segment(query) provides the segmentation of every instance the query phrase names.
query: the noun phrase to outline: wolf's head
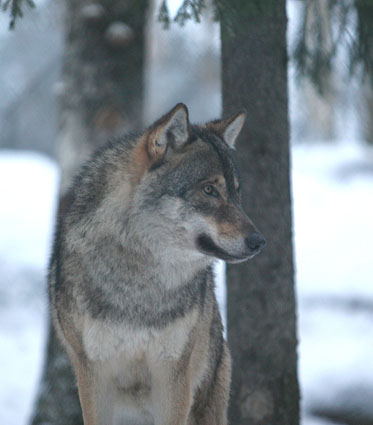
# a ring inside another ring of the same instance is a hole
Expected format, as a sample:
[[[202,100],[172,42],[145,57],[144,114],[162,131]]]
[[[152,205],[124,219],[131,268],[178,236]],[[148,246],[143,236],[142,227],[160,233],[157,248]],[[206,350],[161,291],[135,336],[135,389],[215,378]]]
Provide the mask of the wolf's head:
[[[240,183],[238,173],[232,154],[234,143],[244,123],[246,113],[242,112],[224,120],[215,121],[202,125],[190,125],[188,117],[188,110],[184,104],[178,104],[168,113],[152,125],[134,147],[130,159],[132,183],[135,187],[129,211],[128,228],[148,243],[160,250],[172,250],[174,254],[181,253],[187,258],[202,256],[206,258],[214,257],[230,262],[240,262],[251,258],[261,251],[266,241],[241,208]]]

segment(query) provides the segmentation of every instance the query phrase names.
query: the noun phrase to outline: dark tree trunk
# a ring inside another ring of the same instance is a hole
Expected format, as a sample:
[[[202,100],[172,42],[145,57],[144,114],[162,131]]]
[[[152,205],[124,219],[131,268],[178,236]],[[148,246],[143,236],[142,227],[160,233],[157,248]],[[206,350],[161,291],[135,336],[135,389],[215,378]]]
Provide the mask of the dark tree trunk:
[[[296,333],[291,206],[289,176],[289,141],[287,77],[286,24],[285,0],[273,0],[257,1],[253,0],[229,1],[219,2],[223,14],[221,18],[223,98],[223,108],[225,117],[243,107],[247,110],[247,121],[237,143],[238,163],[242,173],[244,208],[267,240],[267,245],[259,256],[248,262],[227,267],[228,321],[228,337],[233,359],[233,376],[230,412],[230,424],[235,425],[297,425],[299,421],[299,391],[297,378]]]
[[[147,0],[101,0],[94,2],[88,2],[84,0],[67,0],[66,33],[66,47],[61,88],[61,102],[59,137],[58,143],[60,152],[61,180],[59,214],[63,213],[64,206],[68,199],[68,188],[73,177],[81,165],[94,150],[111,138],[140,127],[142,122],[144,39]],[[50,327],[45,365],[33,419],[31,425],[78,425],[83,423],[76,385],[68,359],[57,339],[52,326]]]
[[[85,159],[98,147],[111,138],[139,128],[142,122],[143,79],[145,24],[147,0],[102,0],[91,2],[84,0],[67,0],[66,26],[67,30],[64,62],[63,81],[61,85],[61,105],[59,142],[62,177],[62,195],[70,183],[71,176],[75,174]]]
[[[355,0],[355,5],[357,17],[357,33],[358,41],[355,45],[355,55],[352,62],[354,66],[362,62],[363,66],[363,80],[361,84],[362,98],[362,111],[359,115],[361,120],[362,134],[363,139],[370,144],[373,144],[373,4],[371,1]]]

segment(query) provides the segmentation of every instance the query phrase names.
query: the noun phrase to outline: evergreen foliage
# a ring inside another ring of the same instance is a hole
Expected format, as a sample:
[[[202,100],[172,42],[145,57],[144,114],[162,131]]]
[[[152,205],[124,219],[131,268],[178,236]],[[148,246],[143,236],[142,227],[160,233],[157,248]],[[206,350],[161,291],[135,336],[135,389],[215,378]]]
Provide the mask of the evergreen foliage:
[[[189,20],[192,19],[199,24],[202,11],[206,6],[204,0],[184,0],[179,8],[175,17],[173,20],[175,22],[182,26]],[[165,29],[169,28],[171,21],[169,11],[167,5],[167,0],[163,0],[160,8],[158,16],[158,20],[162,23]]]
[[[321,94],[326,93],[328,89],[327,84],[328,78],[324,78],[332,72],[337,54],[342,45],[347,45],[349,56],[349,69],[352,74],[360,70],[373,81],[373,0],[325,0],[332,30],[330,34],[325,31],[324,24],[325,17],[320,9],[320,2],[313,0],[303,0],[304,6],[303,14],[298,27],[298,37],[293,50],[290,54],[296,65],[298,78],[309,78]],[[241,29],[234,27],[230,22],[237,22],[236,15],[247,15],[248,10],[252,17],[271,14],[276,2],[269,0],[248,0],[244,3],[235,1],[211,0],[215,19],[221,22],[231,35]],[[183,26],[190,19],[199,22],[202,10],[206,7],[206,0],[184,0],[179,8],[173,21]],[[170,15],[167,6],[167,0],[163,0],[158,16],[159,20],[167,29],[171,23]],[[314,15],[310,25],[310,10],[312,6]],[[351,23],[355,23],[354,31],[350,32]],[[242,6],[247,10],[243,11]]]
[[[240,31],[240,28],[234,27],[232,23],[237,23],[240,16],[244,16],[248,14],[254,17],[262,17],[267,15],[272,12],[277,0],[247,0],[243,3],[235,0],[211,0],[211,4],[214,14],[214,19],[224,25],[230,35],[233,36],[236,31]],[[181,27],[189,20],[193,20],[199,24],[202,12],[207,6],[206,0],[183,0],[183,1],[172,21],[178,23]],[[169,11],[167,5],[167,0],[163,0],[158,15],[158,19],[167,29],[171,23]]]
[[[25,4],[28,7],[33,8],[35,7],[35,3],[31,0],[0,0],[0,8],[4,11],[8,11],[9,9],[10,17],[9,29],[14,29],[15,25],[17,19],[23,17],[23,9]]]
[[[174,21],[183,26],[187,20],[192,19],[199,24],[202,10],[205,8],[205,0],[184,0],[177,13]]]
[[[355,4],[357,16],[357,30],[356,28],[357,37],[356,41],[353,45],[353,48],[350,55],[350,68],[352,72],[355,69],[357,65],[362,64],[366,76],[369,76],[373,84],[373,0],[355,0]]]
[[[298,77],[309,78],[318,90],[320,94],[324,94],[328,88],[324,85],[327,80],[326,76],[330,74],[335,64],[335,60],[341,46],[346,46],[348,51],[349,71],[351,75],[358,72],[362,72],[362,77],[369,77],[373,83],[373,0],[325,0],[327,6],[329,23],[332,29],[328,34],[324,27],[325,19],[319,7],[320,2],[312,0],[305,0],[303,14],[298,27],[298,38],[292,53],[292,57],[297,69]],[[313,6],[313,20],[310,24],[310,10]]]
[[[170,21],[169,12],[167,5],[167,1],[165,0],[163,0],[163,1],[160,8],[158,16],[158,21],[163,23],[163,27],[164,29],[168,29],[170,25]]]

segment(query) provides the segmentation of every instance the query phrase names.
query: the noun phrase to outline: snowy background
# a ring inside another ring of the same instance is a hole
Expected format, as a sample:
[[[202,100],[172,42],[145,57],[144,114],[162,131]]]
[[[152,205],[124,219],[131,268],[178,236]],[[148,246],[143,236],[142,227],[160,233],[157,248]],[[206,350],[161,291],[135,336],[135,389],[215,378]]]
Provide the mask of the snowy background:
[[[351,424],[356,425],[373,425],[373,419],[373,205],[373,148],[359,140],[353,112],[346,118],[346,107],[339,108],[339,133],[335,141],[301,141],[299,135],[299,109],[297,101],[301,94],[295,85],[293,71],[290,70],[291,120],[293,124],[292,149],[292,173],[298,314],[299,354],[299,374],[302,391],[303,425]],[[0,425],[26,425],[32,409],[42,368],[48,318],[45,279],[46,267],[51,244],[59,178],[57,163],[51,156],[50,149],[40,149],[44,154],[24,150],[24,146],[17,146],[18,150],[7,149],[3,129],[7,128],[7,139],[13,133],[3,124],[0,131],[0,400]],[[0,112],[5,103],[15,105],[23,89],[9,81],[9,73],[0,73]],[[9,35],[3,30],[7,20],[0,14],[0,56],[21,35]],[[26,68],[37,75],[51,68],[47,61]],[[35,25],[38,34],[51,12],[35,24],[24,23],[19,32],[27,34],[27,26]],[[215,99],[219,84],[216,79],[202,96]],[[9,62],[22,78],[26,70],[23,64],[12,63],[9,55]],[[194,115],[198,116],[199,99],[187,101]],[[218,114],[220,103],[216,100],[210,114]],[[46,140],[51,136],[49,126],[41,133]],[[61,40],[61,33],[54,40],[55,52]],[[224,300],[224,289],[219,286],[219,299]],[[290,32],[295,14],[290,12]],[[148,116],[152,117],[154,106],[149,106]],[[40,48],[49,49],[40,38]],[[157,89],[149,84],[149,93]],[[0,120],[9,121],[0,113]],[[329,423],[321,417],[335,420]],[[19,128],[16,121],[12,131]],[[214,55],[209,64],[214,65]],[[21,46],[27,50],[25,42]]]

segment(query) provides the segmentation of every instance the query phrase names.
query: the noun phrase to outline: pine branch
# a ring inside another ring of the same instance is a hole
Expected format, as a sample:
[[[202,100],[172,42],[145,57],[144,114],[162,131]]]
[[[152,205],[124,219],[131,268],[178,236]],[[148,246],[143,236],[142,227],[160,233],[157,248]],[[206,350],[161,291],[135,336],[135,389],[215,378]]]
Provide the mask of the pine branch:
[[[355,6],[357,14],[357,39],[351,44],[350,59],[350,70],[352,74],[360,63],[362,66],[364,75],[369,77],[373,83],[373,0],[355,0]]]
[[[198,23],[200,22],[202,11],[206,7],[205,0],[184,0],[182,4],[179,8],[175,17],[173,21],[177,23],[181,26],[184,26],[187,21],[191,19]],[[163,0],[159,12],[158,16],[158,20],[163,24],[164,28],[168,28],[171,22],[169,12],[167,5],[167,0]]]
[[[348,21],[353,8],[351,1],[342,1],[328,0],[326,4],[327,10],[323,12],[320,8],[320,3],[313,0],[308,0],[304,2],[304,13],[298,29],[298,37],[292,54],[296,67],[298,78],[308,78],[314,85],[321,95],[329,91],[328,83],[338,51],[346,38]],[[332,19],[336,23],[332,29]]]
[[[163,1],[160,8],[158,16],[158,21],[162,23],[163,23],[163,29],[168,29],[170,25],[170,21],[169,12],[167,4],[167,0],[163,0]]]
[[[177,23],[181,26],[183,26],[187,20],[192,19],[196,22],[200,24],[200,18],[203,8],[205,8],[205,0],[184,0],[178,11],[174,20]]]
[[[335,59],[339,50],[343,45],[348,46],[349,66],[350,75],[355,74],[370,78],[373,85],[373,0],[328,0],[330,17],[333,21],[334,33],[330,44],[326,49],[325,35],[322,30],[322,17],[320,13],[316,13],[314,24],[310,27],[307,23],[309,10],[312,6],[314,9],[318,3],[314,0],[306,0],[304,4],[305,10],[298,31],[299,36],[292,54],[296,66],[298,77],[310,79],[321,95],[329,90],[325,85],[335,63]],[[355,28],[350,28],[353,23]]]
[[[25,5],[30,8],[34,8],[35,7],[35,3],[31,0],[0,0],[0,8],[5,12],[9,10],[10,14],[9,30],[10,29],[14,29],[15,27],[16,20],[23,17],[23,9],[24,5]]]

